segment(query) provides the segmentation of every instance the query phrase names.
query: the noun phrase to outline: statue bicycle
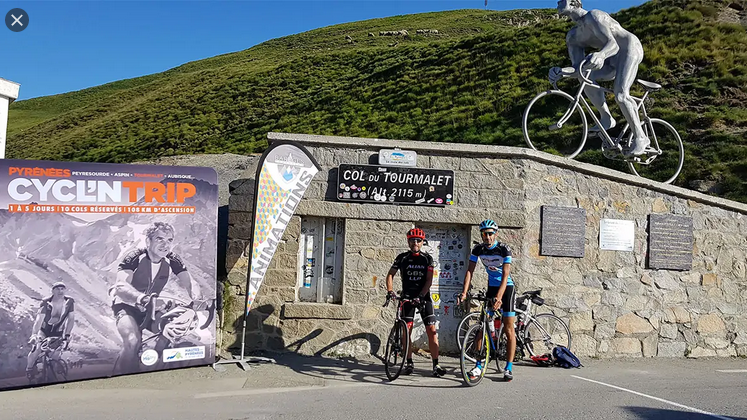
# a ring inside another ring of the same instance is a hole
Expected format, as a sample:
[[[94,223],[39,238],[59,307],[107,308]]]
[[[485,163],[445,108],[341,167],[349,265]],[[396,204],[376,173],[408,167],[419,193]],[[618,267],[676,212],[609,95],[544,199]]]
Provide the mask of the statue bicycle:
[[[589,132],[587,121],[587,113],[600,129],[595,133],[602,140],[601,151],[605,158],[627,163],[629,170],[635,175],[669,184],[673,182],[681,172],[684,161],[684,149],[682,141],[676,129],[669,123],[661,119],[649,117],[644,104],[650,93],[661,89],[661,85],[637,78],[638,83],[643,86],[645,93],[641,98],[630,96],[637,103],[637,112],[642,113],[641,124],[651,143],[642,156],[629,156],[623,152],[630,147],[633,134],[629,124],[625,125],[615,139],[605,130],[589,104],[583,96],[584,89],[588,86],[602,90],[606,93],[613,93],[589,79],[592,70],[584,70],[586,58],[579,64],[577,73],[580,84],[577,93],[573,96],[557,88],[557,82],[551,82],[554,89],[541,92],[530,101],[525,110],[522,121],[522,129],[525,141],[531,149],[559,154],[570,159],[575,158],[584,148]]]

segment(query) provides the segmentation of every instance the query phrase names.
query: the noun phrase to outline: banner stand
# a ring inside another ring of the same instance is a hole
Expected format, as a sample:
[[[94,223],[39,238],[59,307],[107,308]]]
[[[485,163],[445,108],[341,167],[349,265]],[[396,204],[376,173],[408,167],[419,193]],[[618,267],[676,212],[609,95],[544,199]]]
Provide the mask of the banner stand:
[[[284,181],[292,182],[300,172],[304,174],[298,182],[308,181],[302,191],[295,191],[296,201],[291,210],[287,206],[291,195],[289,188],[284,196],[285,203],[273,203],[270,207],[274,208],[276,204],[283,204],[270,218],[275,218],[276,223],[281,220],[280,209],[289,220],[314,176],[321,168],[314,158],[302,145],[292,141],[279,141],[270,144],[259,160],[255,177],[254,194],[254,203],[252,217],[250,265],[247,271],[247,282],[245,294],[245,307],[241,337],[241,350],[239,355],[233,355],[233,359],[225,359],[216,361],[212,366],[215,371],[222,372],[226,369],[221,365],[237,363],[244,371],[250,370],[249,363],[277,363],[275,359],[271,358],[255,356],[245,356],[245,347],[247,320],[251,306],[262,282],[266,268],[274,253],[275,249],[267,244],[266,239],[269,235],[265,233],[265,238],[261,244],[255,241],[257,222],[257,209],[264,196],[260,196],[260,184],[267,181],[280,183],[278,179],[270,179],[271,170],[268,165],[266,176],[262,178],[265,162],[270,154],[277,148],[284,148],[283,152],[276,151],[272,154],[275,161],[269,164],[274,165],[277,172],[282,170],[283,176],[295,171],[293,177]],[[255,248],[259,245],[266,245],[262,250],[265,258],[264,264],[257,264],[260,268],[255,267]],[[266,212],[264,223],[270,225],[268,229],[276,230],[268,220]],[[252,279],[252,273],[257,268],[257,276]],[[281,237],[287,226],[282,226]],[[265,232],[267,226],[263,226],[261,232]],[[299,158],[304,159],[304,163]]]
[[[249,311],[246,311],[243,317],[242,337],[241,344],[241,351],[239,355],[233,355],[233,359],[227,359],[216,361],[212,366],[215,371],[219,372],[223,372],[227,369],[220,365],[237,363],[242,370],[246,371],[251,369],[248,363],[254,363],[263,362],[276,364],[275,359],[255,356],[245,357],[245,345],[246,323],[246,319]]]

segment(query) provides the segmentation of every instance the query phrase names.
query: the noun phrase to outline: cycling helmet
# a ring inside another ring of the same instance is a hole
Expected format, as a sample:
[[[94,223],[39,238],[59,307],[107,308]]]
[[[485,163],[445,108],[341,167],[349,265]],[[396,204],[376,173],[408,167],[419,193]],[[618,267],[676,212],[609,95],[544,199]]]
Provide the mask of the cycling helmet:
[[[160,323],[163,336],[173,343],[177,341],[181,338],[195,330],[197,326],[197,314],[193,309],[182,307],[177,307],[162,315]]]
[[[497,230],[498,228],[496,222],[491,219],[487,219],[480,223],[479,227],[480,231],[482,231],[486,229],[492,229]]]
[[[407,239],[416,238],[425,239],[425,234],[423,230],[419,228],[413,228],[407,232]]]
[[[53,282],[52,289],[58,288],[56,287],[61,287],[66,288],[66,287],[65,283],[61,281],[58,281],[54,283]]]

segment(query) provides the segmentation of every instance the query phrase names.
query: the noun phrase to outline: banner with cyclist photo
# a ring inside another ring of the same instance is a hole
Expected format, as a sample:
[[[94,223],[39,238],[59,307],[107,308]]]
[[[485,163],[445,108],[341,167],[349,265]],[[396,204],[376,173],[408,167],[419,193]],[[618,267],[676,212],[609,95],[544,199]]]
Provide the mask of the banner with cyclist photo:
[[[215,362],[216,342],[215,302],[216,298],[218,185],[214,168],[16,160],[0,160],[0,365],[0,389],[209,364]]]

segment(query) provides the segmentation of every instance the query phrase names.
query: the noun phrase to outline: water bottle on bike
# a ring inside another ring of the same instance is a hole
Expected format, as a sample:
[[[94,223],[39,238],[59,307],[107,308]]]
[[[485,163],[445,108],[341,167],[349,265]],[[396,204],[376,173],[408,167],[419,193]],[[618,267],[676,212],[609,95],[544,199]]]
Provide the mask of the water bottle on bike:
[[[499,313],[490,309],[487,313],[493,321],[488,323],[488,327],[491,335],[491,339],[496,342],[496,331],[500,331],[501,325],[501,317]]]

